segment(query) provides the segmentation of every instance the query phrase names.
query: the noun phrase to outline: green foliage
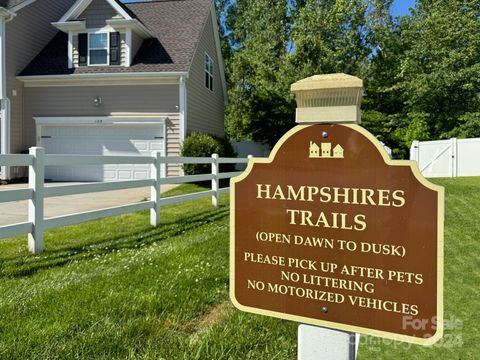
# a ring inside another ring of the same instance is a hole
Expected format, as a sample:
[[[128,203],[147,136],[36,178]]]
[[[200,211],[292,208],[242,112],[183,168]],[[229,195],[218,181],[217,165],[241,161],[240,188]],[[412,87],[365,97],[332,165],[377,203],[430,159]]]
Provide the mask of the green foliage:
[[[343,72],[364,78],[365,90],[363,124],[392,149],[395,157],[406,157],[411,141],[447,138],[451,136],[464,137],[479,136],[480,88],[480,7],[477,0],[418,0],[411,14],[395,19],[388,14],[393,0],[285,0],[273,2],[265,0],[216,0],[222,12],[222,37],[226,60],[230,103],[226,113],[226,126],[228,135],[235,140],[254,140],[273,145],[284,132],[294,125],[295,103],[289,88],[291,83],[314,74]]]
[[[413,139],[422,140],[447,138],[451,136],[464,137],[479,136],[478,113],[480,106],[480,21],[480,8],[477,1],[454,0],[450,1],[436,0],[418,0],[412,14],[386,24],[381,35],[381,45],[371,61],[367,78],[367,94],[364,109],[382,112],[385,118],[393,118],[397,119],[388,141],[397,144],[395,153],[400,155],[405,154]]]
[[[453,129],[448,135],[448,137],[467,138],[480,137],[480,112],[472,113],[468,112],[459,117],[458,126]]]
[[[361,75],[363,65],[372,50],[367,44],[368,26],[367,22],[369,2],[362,0],[329,0],[325,1],[311,0],[306,0],[303,5],[299,8],[294,22],[291,37],[295,49],[291,54],[290,59],[299,78],[310,76],[317,74],[342,72],[355,75]]]
[[[211,157],[211,155],[215,153],[222,157],[235,157],[236,155],[231,144],[227,139],[216,137],[209,134],[196,132],[189,134],[183,143],[181,155],[185,157]],[[184,164],[184,170],[186,175],[202,174],[211,173],[211,164]],[[226,170],[228,164],[224,165],[222,171],[228,171],[230,168]]]
[[[283,75],[287,52],[289,24],[287,10],[288,0],[275,1],[263,0],[249,1],[243,0],[234,2],[230,9],[226,23],[232,28],[228,40],[233,48],[233,54],[227,64],[227,72],[229,76],[229,106],[226,113],[226,129],[229,137],[236,140],[245,139],[253,140],[272,145],[287,130],[294,125],[294,120],[291,116],[295,108],[293,102],[293,98],[288,91],[290,83]]]
[[[224,25],[223,42],[229,49],[226,53],[227,74],[229,86],[229,104],[226,114],[226,130],[230,138],[237,140],[254,140],[272,146],[288,130],[295,125],[295,102],[290,90],[291,83],[308,76],[320,73],[343,72],[361,76],[372,50],[369,43],[373,37],[371,28],[381,22],[391,0],[335,0],[324,1],[308,0],[282,1],[256,0],[240,0],[228,2],[217,0],[218,4],[226,21],[219,21]]]

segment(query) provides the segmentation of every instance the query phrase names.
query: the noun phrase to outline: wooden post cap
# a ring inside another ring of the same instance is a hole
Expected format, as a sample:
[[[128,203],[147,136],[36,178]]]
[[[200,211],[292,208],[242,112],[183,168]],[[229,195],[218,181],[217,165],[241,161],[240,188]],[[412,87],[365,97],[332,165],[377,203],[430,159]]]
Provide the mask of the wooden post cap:
[[[354,123],[359,124],[361,120],[360,106],[363,94],[363,82],[360,78],[342,73],[334,74],[317,75],[303,79],[291,85],[291,91],[295,94],[297,103],[296,118],[296,123]]]

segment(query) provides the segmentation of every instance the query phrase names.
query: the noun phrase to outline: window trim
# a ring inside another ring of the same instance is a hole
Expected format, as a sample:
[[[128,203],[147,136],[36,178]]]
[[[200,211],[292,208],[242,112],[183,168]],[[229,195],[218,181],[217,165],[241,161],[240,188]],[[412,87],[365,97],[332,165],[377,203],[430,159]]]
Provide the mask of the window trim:
[[[110,66],[110,32],[112,32],[108,29],[95,29],[87,31],[87,40],[88,38],[87,45],[87,66]],[[91,48],[90,45],[90,36],[93,34],[106,34],[107,39],[107,43],[106,48]],[[106,50],[107,54],[107,56],[106,63],[100,64],[91,64],[90,59],[90,51],[93,50]]]
[[[204,84],[207,89],[212,92],[214,92],[214,62],[207,52],[205,52],[204,61],[204,73],[205,75],[204,80]],[[209,77],[209,87],[205,82],[205,81],[207,74]],[[211,70],[209,67],[211,66]],[[206,66],[209,65],[211,65],[210,66]]]

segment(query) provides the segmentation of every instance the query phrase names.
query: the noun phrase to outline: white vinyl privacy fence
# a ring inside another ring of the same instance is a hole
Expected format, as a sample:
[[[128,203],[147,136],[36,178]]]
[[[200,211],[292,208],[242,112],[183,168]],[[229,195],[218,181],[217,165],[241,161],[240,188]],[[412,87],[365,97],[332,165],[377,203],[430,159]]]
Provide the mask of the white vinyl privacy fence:
[[[220,158],[216,153],[209,158],[164,157],[157,153],[147,156],[99,156],[77,155],[45,155],[45,150],[39,147],[31,148],[28,155],[0,155],[0,166],[29,166],[29,185],[27,189],[20,189],[0,191],[0,203],[15,201],[28,200],[28,221],[0,227],[0,239],[28,233],[28,245],[30,252],[39,253],[44,249],[43,235],[45,230],[113,216],[146,210],[150,210],[150,222],[152,226],[160,226],[160,208],[166,205],[175,204],[206,197],[212,197],[212,205],[218,206],[219,194],[229,192],[229,188],[220,188],[220,180],[238,176],[241,172],[220,172],[220,164],[227,164],[248,163],[248,158]],[[152,168],[152,179],[64,185],[44,187],[45,166],[100,165],[106,164],[149,164]],[[132,204],[48,218],[44,218],[44,198],[117,190],[137,188],[150,186],[151,190],[150,200]],[[160,185],[165,184],[176,184],[201,181],[211,181],[211,190],[165,198],[161,198]],[[211,174],[169,177],[162,177],[162,167],[168,164],[211,164]]]
[[[418,164],[421,173],[426,177],[445,177],[468,176],[480,176],[480,138],[460,139],[453,138],[448,140],[428,141],[413,141],[410,151],[410,160],[415,160]]]

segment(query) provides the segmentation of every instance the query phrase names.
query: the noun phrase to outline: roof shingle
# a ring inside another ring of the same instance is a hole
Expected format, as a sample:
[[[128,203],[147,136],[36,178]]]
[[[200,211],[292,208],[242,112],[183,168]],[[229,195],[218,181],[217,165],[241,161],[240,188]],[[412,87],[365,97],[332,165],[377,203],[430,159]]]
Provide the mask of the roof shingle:
[[[155,38],[145,40],[136,55],[130,67],[116,66],[104,66],[68,68],[67,47],[68,35],[60,31],[24,70],[18,75],[23,76],[48,75],[110,73],[157,72],[179,72],[188,71],[192,59],[211,5],[211,0],[166,0],[121,4],[125,7],[154,34]]]
[[[0,7],[3,7],[8,9],[18,5],[26,1],[27,0],[0,0]]]

